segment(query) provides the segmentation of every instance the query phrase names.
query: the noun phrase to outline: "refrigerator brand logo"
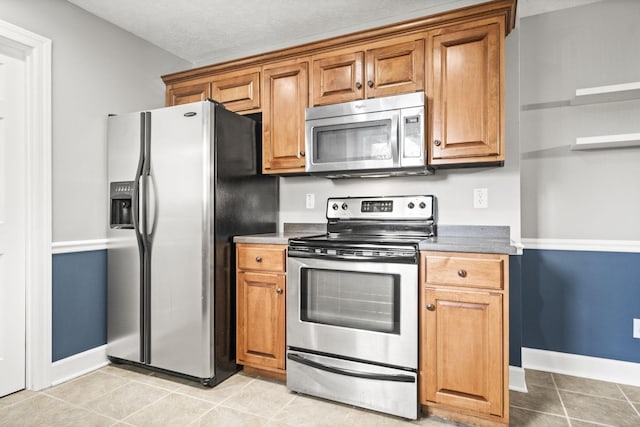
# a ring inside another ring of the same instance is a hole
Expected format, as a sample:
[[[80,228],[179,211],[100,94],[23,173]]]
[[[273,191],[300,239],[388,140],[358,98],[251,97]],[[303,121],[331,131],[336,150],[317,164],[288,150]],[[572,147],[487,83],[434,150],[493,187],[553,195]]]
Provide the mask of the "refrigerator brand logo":
[[[186,117],[192,117],[196,115],[198,113],[194,112],[188,112],[183,115]]]

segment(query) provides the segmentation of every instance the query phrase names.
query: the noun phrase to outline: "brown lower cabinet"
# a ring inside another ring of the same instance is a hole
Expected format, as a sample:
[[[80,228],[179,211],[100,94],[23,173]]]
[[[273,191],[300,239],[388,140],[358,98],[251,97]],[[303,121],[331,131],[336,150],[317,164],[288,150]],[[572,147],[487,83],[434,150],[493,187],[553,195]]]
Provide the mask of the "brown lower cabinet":
[[[286,343],[285,339],[286,263],[286,245],[246,244],[236,244],[237,273],[236,280],[237,301],[237,327],[236,360],[246,371],[281,380],[286,379],[285,366],[285,355]]]
[[[420,264],[420,400],[426,412],[463,422],[482,425],[495,425],[508,424],[508,255],[443,252],[422,252]]]

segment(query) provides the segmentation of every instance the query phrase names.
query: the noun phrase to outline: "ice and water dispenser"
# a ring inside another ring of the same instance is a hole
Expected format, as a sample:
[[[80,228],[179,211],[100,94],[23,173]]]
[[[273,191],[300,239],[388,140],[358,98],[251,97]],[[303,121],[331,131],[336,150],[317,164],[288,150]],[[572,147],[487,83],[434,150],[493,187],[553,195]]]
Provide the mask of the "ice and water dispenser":
[[[110,227],[118,229],[134,229],[133,218],[133,208],[132,208],[134,188],[134,181],[126,181],[122,182],[110,182]]]

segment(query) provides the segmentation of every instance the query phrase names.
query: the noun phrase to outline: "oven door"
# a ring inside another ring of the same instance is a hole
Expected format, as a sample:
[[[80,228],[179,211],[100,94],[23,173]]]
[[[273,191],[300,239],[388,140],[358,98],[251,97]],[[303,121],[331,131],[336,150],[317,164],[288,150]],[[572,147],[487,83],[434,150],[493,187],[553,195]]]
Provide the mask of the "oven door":
[[[290,349],[299,349],[347,358],[356,361],[363,361],[404,368],[417,369],[418,315],[418,266],[414,264],[404,264],[384,262],[369,262],[288,257],[287,270],[287,344]]]

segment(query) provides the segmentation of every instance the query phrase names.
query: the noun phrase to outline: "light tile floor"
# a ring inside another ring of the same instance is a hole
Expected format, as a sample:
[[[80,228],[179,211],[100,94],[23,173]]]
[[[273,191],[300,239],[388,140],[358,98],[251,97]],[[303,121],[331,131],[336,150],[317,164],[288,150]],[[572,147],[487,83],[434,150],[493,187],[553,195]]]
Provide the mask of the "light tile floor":
[[[195,383],[157,373],[124,366],[108,366],[60,385],[38,392],[22,391],[0,399],[0,426],[221,426],[225,427],[246,426],[307,426],[311,427],[366,426],[450,426],[456,424],[437,418],[422,418],[415,422],[292,393],[283,384],[240,373],[211,389],[199,386]],[[640,388],[537,371],[526,370],[529,393],[511,392],[511,426],[640,426]]]

